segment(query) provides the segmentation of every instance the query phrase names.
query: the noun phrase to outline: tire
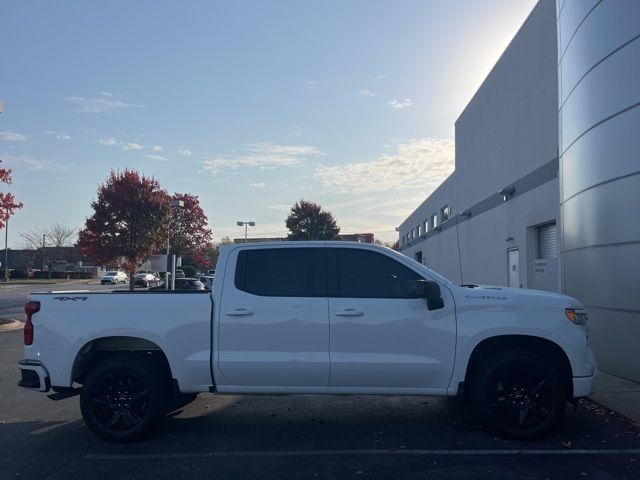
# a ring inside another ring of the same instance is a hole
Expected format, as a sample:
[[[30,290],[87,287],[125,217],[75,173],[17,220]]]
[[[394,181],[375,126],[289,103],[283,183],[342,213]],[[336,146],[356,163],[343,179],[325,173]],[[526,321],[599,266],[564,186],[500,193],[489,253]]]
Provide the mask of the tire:
[[[512,350],[497,353],[489,358],[481,365],[471,383],[470,399],[481,423],[505,437],[520,440],[530,440],[542,438],[550,433],[560,423],[566,406],[567,392],[558,368],[541,356],[518,350]]]
[[[121,354],[110,358],[99,364],[87,375],[80,396],[80,405],[83,418],[88,427],[98,436],[104,440],[119,443],[140,440],[152,432],[157,426],[166,410],[169,392],[164,373],[153,360],[138,354]]]

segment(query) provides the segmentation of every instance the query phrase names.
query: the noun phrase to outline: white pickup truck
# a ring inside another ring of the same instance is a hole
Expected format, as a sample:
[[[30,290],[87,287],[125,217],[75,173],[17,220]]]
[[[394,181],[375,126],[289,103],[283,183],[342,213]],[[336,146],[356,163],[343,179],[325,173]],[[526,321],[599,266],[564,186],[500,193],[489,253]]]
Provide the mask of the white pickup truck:
[[[543,436],[559,423],[567,404],[591,393],[597,364],[587,342],[586,315],[582,305],[571,297],[546,292],[472,285],[457,285],[415,261],[389,249],[373,245],[344,242],[281,242],[229,245],[221,247],[213,292],[58,292],[31,294],[26,301],[25,360],[20,362],[21,386],[44,392],[52,390],[54,400],[78,394],[84,422],[101,438],[114,442],[136,439],[148,434],[165,413],[195,398],[198,392],[225,394],[347,394],[452,396],[465,394],[484,424],[506,436],[523,439]]]

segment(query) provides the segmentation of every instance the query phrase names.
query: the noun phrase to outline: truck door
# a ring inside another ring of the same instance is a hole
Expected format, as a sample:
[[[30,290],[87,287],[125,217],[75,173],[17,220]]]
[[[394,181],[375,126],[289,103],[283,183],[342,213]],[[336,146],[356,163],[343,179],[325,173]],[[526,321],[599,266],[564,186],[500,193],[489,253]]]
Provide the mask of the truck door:
[[[327,248],[327,267],[329,283],[329,298],[331,362],[330,387],[361,389],[381,389],[387,393],[392,389],[447,389],[454,364],[456,331],[453,301],[446,287],[441,289],[445,304],[443,308],[429,311],[424,298],[417,298],[415,289],[417,280],[425,277],[385,253],[366,249],[345,247],[341,248]]]
[[[220,308],[218,340],[218,361],[220,370],[231,386],[284,387],[327,387],[329,374],[329,331],[328,300],[326,296],[326,272],[325,249],[320,247],[275,247],[268,248],[252,247],[237,249],[230,254],[225,274]]]

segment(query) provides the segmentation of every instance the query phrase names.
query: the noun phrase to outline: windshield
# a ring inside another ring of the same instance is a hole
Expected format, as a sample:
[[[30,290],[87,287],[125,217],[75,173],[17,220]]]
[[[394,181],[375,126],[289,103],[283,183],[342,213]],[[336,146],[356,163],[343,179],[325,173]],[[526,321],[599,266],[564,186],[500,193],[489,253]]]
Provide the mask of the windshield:
[[[117,272],[107,272],[105,276],[116,276],[117,274]]]

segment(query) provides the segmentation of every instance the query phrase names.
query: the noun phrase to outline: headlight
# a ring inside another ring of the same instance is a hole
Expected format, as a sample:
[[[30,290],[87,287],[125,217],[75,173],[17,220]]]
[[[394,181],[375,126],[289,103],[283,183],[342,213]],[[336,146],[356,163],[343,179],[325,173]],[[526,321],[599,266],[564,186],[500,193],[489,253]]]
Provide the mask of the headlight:
[[[580,309],[573,309],[569,308],[565,309],[565,313],[568,319],[574,324],[583,326],[587,327],[587,315],[585,311]]]

